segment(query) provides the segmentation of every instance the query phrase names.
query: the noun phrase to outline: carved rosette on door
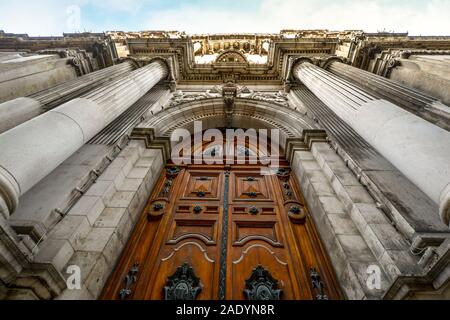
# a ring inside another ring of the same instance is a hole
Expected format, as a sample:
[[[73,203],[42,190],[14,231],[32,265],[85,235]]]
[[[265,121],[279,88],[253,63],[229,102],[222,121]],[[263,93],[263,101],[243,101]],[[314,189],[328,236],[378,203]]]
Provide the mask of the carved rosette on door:
[[[170,200],[171,192],[174,182],[174,180],[182,170],[178,167],[171,166],[166,168],[166,176],[164,184],[162,189],[159,193],[156,199],[151,202],[147,213],[149,221],[160,220],[166,212],[166,208]]]
[[[300,202],[295,193],[291,181],[291,170],[287,168],[282,168],[278,170],[277,174],[279,181],[283,194],[284,204],[285,210],[290,219],[292,223],[297,224],[301,224],[305,223],[306,216],[306,212],[304,204]]]

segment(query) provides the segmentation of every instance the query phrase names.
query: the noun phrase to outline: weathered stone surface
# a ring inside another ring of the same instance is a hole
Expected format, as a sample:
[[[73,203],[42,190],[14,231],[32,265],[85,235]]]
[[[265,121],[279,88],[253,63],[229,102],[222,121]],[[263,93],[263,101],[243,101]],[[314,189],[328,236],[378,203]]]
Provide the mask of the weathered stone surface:
[[[81,268],[83,286],[81,290],[65,290],[59,298],[64,300],[95,299],[100,293],[112,268],[115,264],[128,240],[135,224],[148,200],[152,188],[162,169],[161,152],[152,150],[149,155],[142,143],[134,143],[123,151],[130,157],[134,154],[138,154],[133,166],[129,167],[132,162],[121,154],[112,163],[111,170],[107,170],[76,204],[69,213],[52,232],[50,237],[40,249],[39,261],[44,262],[56,263],[65,277],[70,276],[65,273],[68,266],[76,265]],[[140,176],[146,175],[142,178],[125,178],[124,170]],[[114,174],[124,179],[116,186]],[[138,165],[141,154],[145,159]]]
[[[342,174],[346,175],[351,174],[350,170],[344,166],[343,160],[336,157],[334,153],[330,152],[329,147],[323,143],[317,143],[313,147],[315,157],[320,157],[322,160],[322,168],[328,168],[330,173],[326,175],[336,195],[345,206],[345,212],[349,212],[349,217],[354,223],[355,229],[344,228],[342,218],[340,224],[336,223],[334,225],[330,223],[330,228],[334,228],[335,232],[354,231],[358,231],[356,235],[346,234],[338,235],[342,248],[346,251],[350,261],[365,262],[372,262],[372,264],[378,265],[385,273],[383,280],[385,286],[389,286],[396,277],[401,275],[406,276],[411,269],[419,273],[418,261],[413,257],[409,251],[409,246],[403,235],[391,225],[384,213],[377,208],[374,201],[365,189],[361,185],[347,184],[342,180],[338,179],[333,170],[335,169]],[[398,258],[400,256],[406,261],[408,261],[409,271],[405,266]],[[355,273],[362,280],[360,273]]]
[[[340,214],[344,213],[344,207],[342,203],[334,196],[320,196],[319,198],[318,196],[318,201],[322,207],[324,211],[325,211],[330,214]]]
[[[328,219],[331,226],[335,231],[336,235],[359,235],[359,232],[355,225],[354,225],[352,220],[345,214],[327,214],[326,217]]]
[[[103,251],[103,255],[110,266],[115,266],[117,261],[121,254],[124,247],[124,243],[122,243],[119,236],[117,231],[115,231],[110,238],[104,250]]]
[[[116,192],[107,204],[108,207],[121,208],[128,208],[133,199],[136,193],[132,192]]]
[[[126,178],[117,188],[118,191],[125,191],[136,192],[142,184],[143,183],[143,179],[134,179]]]
[[[66,289],[61,295],[56,298],[56,300],[71,301],[84,301],[95,300],[94,296],[93,296],[85,286],[84,286],[79,290],[72,290]]]
[[[105,206],[102,198],[98,196],[83,196],[70,211],[68,215],[79,216],[86,216],[90,224],[92,225],[96,222],[98,218],[105,208]]]
[[[40,249],[39,254],[35,257],[35,261],[41,263],[49,263],[54,265],[57,270],[62,271],[63,269],[71,258],[75,251],[68,240],[58,240],[48,239],[43,245]]]
[[[86,281],[86,287],[94,298],[97,299],[101,293],[102,290],[112,269],[112,266],[108,264],[108,263],[102,254],[97,261],[93,269],[89,275]]]
[[[117,189],[117,186],[121,185],[125,178],[125,175],[122,167],[108,167],[103,174],[99,177],[99,181],[103,181],[108,182],[112,181],[114,184]]]
[[[116,192],[116,187],[113,181],[109,181],[99,180],[87,191],[86,196],[101,197],[104,202],[108,202],[113,196]]]
[[[114,208],[110,207],[112,208],[106,208],[99,217],[94,225],[94,227],[101,228],[116,228],[124,215],[127,214],[127,209],[123,208]]]
[[[382,290],[374,291],[369,289],[366,284],[367,276],[367,268],[372,264],[377,263],[377,259],[373,254],[350,215],[348,209],[349,203],[345,206],[330,184],[332,177],[328,178],[324,173],[318,163],[313,160],[302,161],[298,151],[294,155],[294,164],[293,169],[298,178],[307,201],[309,210],[314,220],[319,233],[330,257],[333,267],[345,294],[348,299],[366,299],[381,298]],[[312,159],[303,152],[301,158]],[[326,165],[326,158],[322,156],[322,166]],[[326,144],[323,149],[330,155],[329,149]],[[339,165],[340,160],[335,158],[334,161]],[[346,201],[352,201],[349,196]],[[382,273],[381,277],[387,278]],[[306,162],[307,166],[302,165]]]
[[[81,242],[77,250],[83,251],[94,252],[103,252],[106,246],[110,240],[112,236],[115,231],[115,228],[92,228],[90,232]]]
[[[87,218],[83,216],[66,216],[53,230],[50,235],[50,239],[68,240],[75,249],[79,246],[81,241],[87,236],[90,231],[90,226],[89,222]]]
[[[127,211],[122,217],[118,224],[117,229],[118,236],[120,240],[123,244],[127,243],[131,235],[133,229],[134,223]]]
[[[97,261],[101,258],[101,253],[97,252],[77,251],[73,255],[67,264],[65,268],[62,273],[66,279],[71,275],[66,272],[69,266],[76,266],[80,268],[81,274],[81,284],[84,285],[89,275],[93,269]]]
[[[127,176],[128,178],[133,179],[143,179],[147,176],[149,169],[149,167],[139,167],[132,169],[128,175]]]

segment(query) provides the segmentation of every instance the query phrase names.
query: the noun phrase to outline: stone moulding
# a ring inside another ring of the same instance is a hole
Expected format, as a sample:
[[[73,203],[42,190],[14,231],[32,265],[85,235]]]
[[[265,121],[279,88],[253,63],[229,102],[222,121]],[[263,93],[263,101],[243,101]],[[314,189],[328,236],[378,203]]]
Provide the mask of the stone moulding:
[[[293,159],[296,151],[310,151],[313,143],[320,142],[328,142],[328,136],[326,131],[318,129],[316,130],[303,130],[303,136],[299,138],[288,138],[285,149],[286,156],[286,160],[293,164]]]
[[[136,140],[144,140],[145,144],[148,149],[158,149],[162,151],[164,163],[166,163],[170,160],[171,156],[171,147],[170,138],[166,137],[155,137],[155,131],[153,128],[149,128],[137,127],[132,132],[129,139]]]
[[[430,260],[427,264],[422,274],[416,275],[398,277],[389,289],[384,295],[383,299],[388,300],[400,300],[409,298],[419,291],[427,293],[428,292],[431,298],[434,292],[445,289],[445,286],[449,286],[450,276],[448,269],[448,265],[450,261],[450,239],[447,239],[440,247],[432,250]]]

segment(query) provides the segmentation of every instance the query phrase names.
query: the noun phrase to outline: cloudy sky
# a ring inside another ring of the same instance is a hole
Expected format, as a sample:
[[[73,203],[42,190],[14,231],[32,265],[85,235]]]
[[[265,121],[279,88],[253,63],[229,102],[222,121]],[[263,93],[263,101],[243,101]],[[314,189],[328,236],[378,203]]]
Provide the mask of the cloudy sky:
[[[183,1],[171,0],[0,0],[0,30],[17,33],[27,33],[31,35],[60,35],[64,32],[86,31],[97,32],[116,30],[136,31],[147,30],[177,30],[189,33],[226,33],[239,32],[251,33],[278,32],[283,29],[327,29],[331,30],[360,29],[370,32],[385,31],[408,32],[412,35],[450,35],[450,0],[188,0]]]

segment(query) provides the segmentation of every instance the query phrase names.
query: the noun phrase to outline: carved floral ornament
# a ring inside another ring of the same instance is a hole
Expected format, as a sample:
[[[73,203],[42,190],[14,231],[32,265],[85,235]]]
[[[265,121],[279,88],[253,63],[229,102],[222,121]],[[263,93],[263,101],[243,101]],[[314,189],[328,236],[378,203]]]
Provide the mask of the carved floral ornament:
[[[179,91],[175,92],[172,98],[169,103],[169,107],[175,107],[182,104],[186,103],[218,98],[222,98],[226,93],[223,86],[216,86],[211,89],[204,92],[189,92]],[[245,86],[237,86],[236,97],[279,104],[289,108],[289,101],[286,93],[282,91],[276,92],[265,92],[253,91]]]
[[[170,198],[173,185],[174,185],[174,181],[181,171],[180,167],[172,166],[168,166],[166,169],[166,179],[159,192],[157,198],[151,201],[147,210],[147,217],[149,221],[158,221],[164,216],[166,212],[166,208],[169,203]]]

